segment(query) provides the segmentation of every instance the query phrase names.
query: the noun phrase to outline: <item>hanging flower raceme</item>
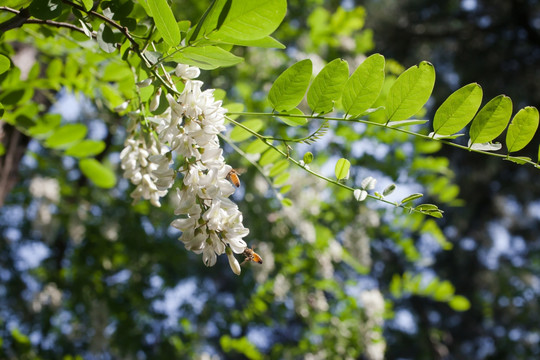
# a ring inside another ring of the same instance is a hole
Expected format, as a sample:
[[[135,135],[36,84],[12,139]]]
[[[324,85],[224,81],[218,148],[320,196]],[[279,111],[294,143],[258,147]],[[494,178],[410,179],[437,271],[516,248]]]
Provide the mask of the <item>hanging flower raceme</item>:
[[[194,79],[200,74],[200,69],[181,64],[175,70],[176,75],[182,78],[185,85],[183,90],[176,100],[170,93],[166,95],[170,107],[160,116],[149,119],[155,126],[156,137],[148,147],[144,141],[129,138],[126,142],[126,147],[121,154],[124,177],[129,178],[137,187],[131,196],[137,200],[141,198],[149,199],[153,205],[159,206],[159,197],[164,196],[172,185],[178,172],[183,176],[182,183],[176,192],[178,206],[174,213],[180,217],[170,224],[183,232],[180,239],[188,250],[203,254],[203,262],[208,266],[213,266],[217,260],[217,256],[226,252],[232,269],[236,274],[240,274],[240,269],[231,252],[242,254],[247,246],[243,238],[250,232],[242,225],[242,215],[237,206],[229,198],[236,189],[226,178],[233,168],[226,164],[219,141],[218,134],[224,131],[225,110],[221,101],[216,101],[213,95],[214,89],[202,91],[203,82]],[[173,152],[184,162],[177,171],[171,168]]]

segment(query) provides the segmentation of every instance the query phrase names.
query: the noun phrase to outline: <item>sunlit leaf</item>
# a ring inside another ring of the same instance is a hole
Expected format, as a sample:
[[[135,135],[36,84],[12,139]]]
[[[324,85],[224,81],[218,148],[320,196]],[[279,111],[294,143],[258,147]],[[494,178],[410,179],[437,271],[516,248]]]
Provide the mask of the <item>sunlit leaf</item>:
[[[514,152],[523,149],[533,138],[539,125],[539,111],[534,107],[525,107],[518,112],[514,117],[507,131],[506,141],[506,145],[508,149],[508,152]]]
[[[450,95],[436,111],[433,122],[434,134],[441,135],[451,135],[456,133],[465,127],[473,118],[481,104],[483,93],[482,89],[477,83],[471,83],[459,89]]]
[[[499,136],[506,127],[510,119],[512,112],[512,102],[510,98],[503,95],[499,95],[487,103],[479,112],[473,120],[470,130],[470,135],[471,143],[487,143]]]
[[[206,70],[211,70],[220,67],[226,67],[235,65],[243,61],[243,58],[236,56],[220,47],[216,46],[202,46],[200,47],[187,47],[176,53],[172,58],[176,62],[199,67],[200,68]]]
[[[260,0],[256,1],[231,1],[230,8],[223,22],[219,27],[217,31],[209,35],[209,39],[218,39],[223,38],[228,39],[251,40],[255,40],[263,38],[271,34],[279,25],[285,16],[287,5],[286,0]]]
[[[314,79],[307,93],[307,102],[313,113],[322,114],[332,111],[335,102],[340,98],[344,85],[348,78],[348,63],[341,59],[335,59],[325,66]]]
[[[308,58],[293,65],[282,73],[274,82],[269,92],[268,98],[273,108],[278,111],[288,111],[293,109],[301,102],[308,87],[312,72],[312,62]]]
[[[80,158],[93,156],[99,154],[104,150],[106,145],[103,141],[95,140],[84,140],[67,149],[65,153],[66,155],[75,157]]]
[[[58,149],[64,149],[69,147],[83,139],[86,135],[87,131],[87,127],[82,124],[68,124],[59,128],[46,140],[45,145],[48,147]]]
[[[390,89],[386,101],[386,113],[388,121],[394,121],[405,120],[419,112],[430,96],[435,82],[435,71],[433,65],[427,61],[423,61],[418,65],[410,68],[400,75]]]
[[[379,54],[374,54],[363,61],[358,68],[354,72],[345,84],[342,96],[342,104],[346,114],[355,117],[361,114],[369,108],[373,104],[380,94],[384,81],[384,74],[385,60],[383,56]]]
[[[280,174],[284,171],[289,167],[289,161],[286,159],[282,159],[274,164],[270,170],[268,176],[272,177],[276,176]]]
[[[0,74],[4,73],[5,72],[11,67],[11,63],[9,58],[1,54],[0,55]]]
[[[303,157],[303,160],[306,165],[311,163],[313,159],[313,154],[310,152],[306,152]]]
[[[81,170],[81,172],[97,186],[106,189],[114,187],[116,184],[116,178],[113,170],[103,165],[95,159],[83,159],[79,162],[79,166]]]
[[[306,124],[308,120],[304,117],[294,116],[279,116],[278,118],[285,123],[290,126],[299,126],[304,125]],[[288,114],[293,115],[304,115],[302,111],[297,108],[292,109],[292,110],[280,113],[280,115]]]
[[[170,46],[178,46],[181,40],[180,33],[176,20],[172,11],[166,0],[148,0],[147,3],[151,11],[151,15],[154,20],[157,29],[166,43]]]
[[[249,131],[239,126],[237,126],[231,131],[230,136],[231,140],[238,142],[245,140],[252,136],[254,136]],[[241,124],[248,128],[254,132],[258,132],[262,128],[264,124],[262,120],[258,119],[252,119],[245,121]]]
[[[460,295],[455,295],[449,300],[448,304],[453,310],[462,312],[463,311],[467,311],[470,307],[471,305],[468,299]]]
[[[337,161],[335,168],[335,175],[338,180],[348,179],[347,178],[349,177],[350,161],[344,158],[342,158]]]

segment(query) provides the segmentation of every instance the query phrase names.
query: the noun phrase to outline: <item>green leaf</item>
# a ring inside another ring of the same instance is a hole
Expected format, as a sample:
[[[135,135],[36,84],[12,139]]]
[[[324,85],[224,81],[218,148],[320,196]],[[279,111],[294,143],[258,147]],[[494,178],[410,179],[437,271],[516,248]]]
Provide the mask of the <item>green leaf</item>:
[[[0,103],[0,119],[4,114],[4,105],[3,107],[2,103]]]
[[[256,140],[250,143],[247,147],[245,151],[246,153],[251,154],[257,154],[262,152],[268,149],[269,146],[266,143],[259,139],[256,139]]]
[[[259,164],[262,166],[267,166],[265,165],[271,164],[275,162],[279,159],[280,159],[282,155],[279,152],[272,148],[271,148],[262,154],[260,161],[259,159]]]
[[[377,99],[382,89],[384,82],[384,74],[385,60],[383,56],[379,54],[374,54],[369,57],[359,66],[348,80],[345,85],[342,96],[342,105],[346,114],[355,117],[361,114],[369,108]]]
[[[1,142],[0,145],[0,156],[3,156],[5,153],[5,148],[3,144]]]
[[[252,47],[269,48],[285,49],[286,47],[282,43],[270,36],[267,36],[260,39],[254,40],[241,40],[232,38],[222,37],[216,42],[227,44]]]
[[[39,138],[46,137],[48,133],[55,129],[60,125],[61,121],[61,115],[57,114],[46,114],[37,120],[35,125],[28,129],[28,133],[32,136]]]
[[[60,16],[62,12],[64,6],[61,0],[33,0],[29,7],[30,14],[34,17],[38,19],[47,20],[51,20],[56,18]]]
[[[304,125],[308,122],[307,118],[303,117],[295,117],[279,116],[278,118],[286,124],[290,126],[299,126]],[[280,115],[288,114],[293,115],[304,115],[302,111],[301,110],[297,108],[292,108],[294,109],[284,112],[280,113]]]
[[[383,196],[387,196],[391,194],[396,189],[396,185],[394,184],[389,184],[383,191]]]
[[[255,40],[263,38],[275,31],[283,19],[286,13],[287,5],[286,0],[266,0],[250,1],[232,0],[230,8],[223,22],[216,32],[209,35],[209,39],[220,39],[220,37],[232,38],[242,40]]]
[[[93,159],[83,159],[79,162],[79,166],[81,170],[81,172],[97,186],[103,188],[107,189],[112,188],[116,185],[116,178],[114,172],[110,168],[106,167],[96,160],[92,158]]]
[[[231,131],[230,136],[231,140],[237,142],[243,141],[253,136],[250,132],[241,127],[237,126]],[[249,119],[241,124],[255,132],[257,132],[262,128],[264,124],[262,120],[258,119]]]
[[[87,131],[87,127],[82,124],[68,124],[59,128],[46,140],[45,145],[48,147],[55,149],[63,149],[67,148],[83,139],[86,135]]]
[[[0,74],[4,73],[5,72],[11,67],[11,63],[9,58],[1,54],[0,55]]]
[[[84,6],[85,10],[90,11],[92,9],[93,5],[93,0],[82,0],[82,2]]]
[[[99,46],[104,52],[109,53],[113,53],[116,49],[116,42],[115,37],[113,32],[105,23],[101,23],[98,30],[97,35],[97,41]]]
[[[175,54],[172,58],[175,62],[182,63],[198,67],[205,70],[210,70],[222,67],[233,66],[243,61],[243,58],[236,56],[220,47],[216,46],[204,46],[200,47],[188,47]]]
[[[453,285],[448,281],[442,281],[436,289],[433,295],[433,298],[438,301],[446,301],[452,298],[455,291],[455,289]]]
[[[338,180],[346,179],[349,177],[350,163],[347,159],[343,158],[342,158],[337,161],[335,168],[335,175]]]
[[[420,125],[424,124],[429,120],[411,119],[407,119],[409,120],[393,121],[388,122],[387,126],[390,127],[398,127],[414,125]]]
[[[307,94],[307,102],[313,113],[320,114],[328,113],[333,110],[334,104],[340,97],[344,85],[348,78],[348,64],[345,60],[339,59],[335,59],[326,65],[315,78],[311,85]]]
[[[470,135],[471,143],[486,143],[491,141],[501,134],[506,127],[512,114],[512,102],[510,98],[503,95],[499,95],[487,103],[476,116],[473,121],[470,130]]]
[[[458,311],[465,311],[469,309],[471,305],[468,299],[460,295],[456,295],[452,297],[448,303],[448,304],[453,310]]]
[[[151,15],[154,20],[156,26],[163,39],[169,46],[173,47],[179,45],[181,38],[179,29],[173,13],[166,0],[147,0],[147,3],[151,11]]]
[[[282,173],[274,179],[273,184],[276,187],[278,187],[282,185],[287,182],[290,177],[290,173],[286,172],[284,172]]]
[[[523,149],[533,138],[539,125],[539,111],[534,107],[525,107],[518,112],[514,117],[508,129],[506,139],[506,145],[508,149],[508,152],[514,152]]]
[[[313,154],[310,152],[306,152],[303,157],[303,160],[306,165],[311,163],[313,159]]]
[[[532,160],[530,157],[521,157],[509,156],[505,158],[502,159],[504,160],[511,161],[518,164],[524,164]]]
[[[307,89],[308,88],[312,73],[312,62],[308,58],[293,65],[282,73],[276,80],[272,86],[269,92],[268,98],[273,108],[278,111],[289,111],[296,107],[302,100]]]
[[[282,159],[274,164],[270,171],[268,175],[271,177],[277,176],[278,175],[285,171],[289,166],[289,161],[286,159]]]
[[[400,75],[390,89],[386,101],[386,110],[387,120],[392,121],[405,120],[419,112],[430,96],[435,82],[435,71],[433,65],[427,61],[423,61],[418,65],[410,68]]]
[[[404,204],[411,201],[415,200],[422,197],[424,195],[420,193],[416,193],[408,196],[401,200],[400,204]]]
[[[232,0],[214,0],[210,5],[196,25],[187,35],[187,42],[191,43],[196,40],[202,38],[207,38],[207,35],[219,28],[229,12]]]
[[[104,150],[106,145],[103,141],[89,140],[84,140],[67,149],[65,152],[66,155],[75,157],[80,158],[93,156],[99,154]]]
[[[471,83],[459,89],[450,95],[445,101],[437,110],[433,120],[434,134],[443,135],[451,135],[456,133],[465,127],[473,118],[481,104],[483,93],[482,89],[477,83]]]

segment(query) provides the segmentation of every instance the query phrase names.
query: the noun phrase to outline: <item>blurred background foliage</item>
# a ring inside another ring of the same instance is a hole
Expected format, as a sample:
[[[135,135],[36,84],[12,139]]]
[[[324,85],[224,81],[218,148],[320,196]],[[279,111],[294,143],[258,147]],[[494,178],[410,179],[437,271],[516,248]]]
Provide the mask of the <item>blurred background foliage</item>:
[[[131,185],[123,179],[111,190],[98,189],[79,172],[76,159],[33,138],[23,145],[25,154],[19,165],[18,180],[0,209],[0,358],[15,359],[157,359],[161,358],[226,359],[378,359],[385,345],[387,359],[470,359],[537,358],[540,353],[540,331],[538,325],[540,192],[537,170],[420,140],[400,133],[360,125],[332,124],[328,133],[316,144],[294,146],[291,155],[299,159],[309,150],[316,156],[311,167],[332,175],[334,161],[343,156],[352,162],[350,181],[358,186],[367,175],[378,179],[377,191],[394,182],[398,187],[391,200],[419,191],[445,211],[444,218],[437,221],[369,201],[360,204],[344,189],[335,188],[290,167],[288,181],[273,189],[247,160],[225,144],[228,164],[247,170],[234,197],[244,215],[250,243],[264,259],[264,263],[245,266],[240,277],[233,275],[224,257],[213,268],[205,268],[199,256],[185,250],[170,227],[174,206],[165,201],[159,210],[144,202],[131,206]],[[235,67],[202,72],[206,87],[226,90],[225,104],[242,103],[247,111],[269,111],[266,94],[278,74],[296,61],[310,57],[316,72],[336,56],[347,60],[352,70],[369,54],[380,51],[387,59],[387,86],[402,70],[423,60],[434,62],[438,78],[426,116],[454,90],[470,82],[480,82],[488,99],[502,92],[512,97],[515,106],[538,105],[540,6],[537,1],[385,1],[304,1],[290,1],[286,19],[273,36],[288,47],[284,50],[239,48],[234,51],[247,60]],[[114,85],[121,79],[115,71],[106,71],[107,57],[96,48],[81,48],[71,37],[53,38],[54,32],[31,25],[5,33],[0,46],[3,52],[35,51],[37,61],[20,88],[27,98],[45,106],[45,113],[61,113],[63,122],[86,124],[89,139],[104,141],[107,150],[96,157],[120,173],[118,153],[123,147],[126,120],[110,110],[132,95],[133,84]],[[305,135],[321,124],[311,120],[306,129],[292,128],[274,120],[264,119],[264,133],[279,136]],[[176,19],[198,19],[208,4],[200,1],[174,1]],[[30,100],[17,115],[30,118],[39,111]],[[2,74],[2,93],[8,93],[11,75],[18,85],[19,75]],[[383,312],[373,314],[378,294],[384,295]],[[235,144],[247,154],[253,138]],[[522,153],[535,159],[537,149],[528,146]],[[292,206],[283,206],[282,196],[292,199]]]

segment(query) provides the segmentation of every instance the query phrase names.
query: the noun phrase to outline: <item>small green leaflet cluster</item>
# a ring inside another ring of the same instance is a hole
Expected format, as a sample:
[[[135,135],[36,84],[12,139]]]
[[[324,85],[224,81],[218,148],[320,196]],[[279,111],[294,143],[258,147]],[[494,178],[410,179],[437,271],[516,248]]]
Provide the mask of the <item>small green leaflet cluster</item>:
[[[456,311],[467,311],[470,307],[470,303],[467,298],[460,295],[455,295],[455,287],[448,281],[442,281],[436,277],[430,281],[427,285],[424,285],[423,276],[419,274],[414,275],[409,272],[406,272],[401,276],[395,273],[390,284],[390,293],[396,298],[401,298],[408,295],[416,295],[429,297],[436,301],[448,303],[449,306]]]
[[[234,55],[226,49],[230,49],[232,45],[284,48],[281,43],[269,36],[278,26],[284,18],[286,11],[286,0],[266,0],[262,2],[258,2],[243,0],[215,0],[203,15],[197,25],[190,28],[190,23],[186,21],[177,22],[171,9],[166,0],[144,0],[140,3],[154,20],[156,28],[167,46],[161,46],[160,51],[148,54],[147,58],[155,65],[164,61],[171,61],[199,67],[206,70],[235,65],[243,61],[243,58]],[[183,40],[185,45],[180,45]]]
[[[434,131],[428,136],[402,129],[403,126],[425,124],[427,120],[411,118],[420,112],[432,93],[435,82],[435,71],[433,65],[425,61],[408,69],[397,78],[383,98],[383,107],[371,108],[379,99],[385,80],[385,58],[378,53],[367,58],[349,77],[348,63],[340,58],[330,62],[312,79],[312,63],[308,58],[293,65],[282,73],[276,80],[269,91],[268,99],[274,111],[273,115],[280,118],[289,126],[305,125],[309,119],[315,118],[324,120],[320,128],[308,137],[291,139],[273,139],[288,142],[298,142],[311,143],[321,136],[321,132],[327,130],[329,120],[362,122],[370,125],[383,126],[424,138],[440,141],[459,147],[500,157],[519,163],[530,163],[540,168],[528,158],[510,156],[510,153],[520,150],[531,141],[538,127],[539,119],[537,108],[525,107],[516,114],[508,129],[506,140],[508,151],[507,156],[485,152],[501,149],[501,145],[491,143],[507,126],[512,113],[511,100],[506,96],[500,95],[491,100],[477,113],[482,99],[482,90],[478,84],[469,84],[451,94],[436,112],[433,122]],[[421,204],[413,208],[406,204],[423,196],[422,194],[411,194],[394,205],[435,217],[442,217],[442,211],[434,204]],[[351,162],[343,157],[336,162],[335,175],[339,182],[348,179]],[[446,141],[462,135],[457,133],[472,121],[469,145],[466,147]],[[365,120],[361,118],[383,109],[385,114],[383,123]],[[337,109],[344,114],[342,118],[332,118],[323,116]],[[305,98],[311,114],[306,114],[297,107]],[[363,200],[368,196],[365,189],[357,189],[356,199]],[[382,199],[391,191],[385,189],[382,194],[378,193],[371,197]],[[253,128],[251,134],[255,136],[261,125],[258,121],[257,129]],[[242,123],[250,129],[249,122]],[[262,136],[258,139],[270,139]]]
[[[385,80],[385,58],[379,54],[374,54],[366,59],[350,76],[347,62],[337,58],[325,66],[310,84],[312,73],[312,64],[310,60],[302,60],[283,72],[275,81],[268,95],[270,104],[280,117],[289,116],[295,120],[295,124],[286,123],[292,126],[303,124],[297,119],[302,117],[302,112],[297,107],[305,96],[311,113],[308,117],[326,118],[322,116],[336,109],[344,113],[342,120],[371,123],[360,118],[382,108],[370,109],[379,97]],[[437,109],[433,122],[434,131],[428,136],[433,139],[453,139],[464,134],[456,134],[472,121],[468,149],[482,152],[500,150],[502,145],[490,143],[501,134],[509,123],[512,113],[512,101],[506,96],[500,95],[492,99],[478,112],[482,101],[482,89],[478,84],[474,83],[465,86],[451,94],[445,102]],[[402,73],[392,85],[386,96],[384,104],[386,127],[397,128],[408,125],[423,124],[428,120],[410,119],[421,110],[431,95],[435,82],[435,71],[433,65],[424,61]],[[531,163],[540,168],[539,163],[533,164],[530,158],[510,156],[510,153],[523,149],[533,138],[539,123],[539,114],[537,109],[529,106],[522,109],[515,115],[507,131],[506,142],[508,153],[505,159],[520,163]],[[424,135],[411,133],[420,136]]]
[[[57,84],[50,82],[44,82],[38,78],[39,66],[35,66],[25,81],[20,81],[20,70],[14,66],[10,71],[2,84],[11,90],[3,92],[0,96],[0,113],[3,121],[15,126],[26,135],[40,141],[45,147],[55,150],[62,151],[64,155],[71,156],[79,160],[79,167],[82,173],[96,185],[103,188],[113,188],[116,184],[116,178],[112,169],[102,164],[92,157],[100,154],[105,150],[106,144],[100,140],[85,139],[88,130],[85,124],[67,124],[61,125],[61,116],[57,114],[40,114],[39,107],[31,101],[34,91],[49,88],[56,88]],[[7,57],[0,55],[0,73],[6,72],[12,66]],[[52,62],[48,70],[49,76],[58,68],[54,65],[62,66],[61,61]],[[7,111],[4,115],[4,106]]]
[[[470,150],[495,151],[502,149],[501,143],[492,143],[507,127],[512,115],[512,102],[510,98],[504,95],[497,96],[491,100],[478,112],[482,99],[482,88],[477,84],[473,83],[465,86],[450,95],[436,112],[433,123],[434,130],[429,136],[439,139],[452,139],[464,134],[456,134],[472,121],[469,133],[470,138],[468,146]],[[506,145],[508,152],[506,159],[521,164],[527,162],[531,163],[531,158],[510,156],[510,153],[523,149],[533,138],[539,124],[539,112],[535,107],[527,106],[517,112],[508,128],[506,136]],[[540,168],[537,163],[536,168]]]

